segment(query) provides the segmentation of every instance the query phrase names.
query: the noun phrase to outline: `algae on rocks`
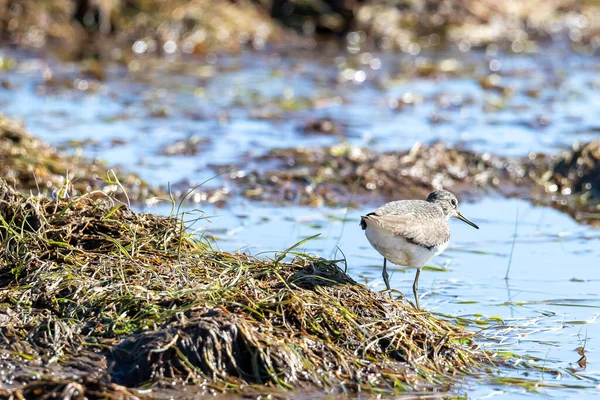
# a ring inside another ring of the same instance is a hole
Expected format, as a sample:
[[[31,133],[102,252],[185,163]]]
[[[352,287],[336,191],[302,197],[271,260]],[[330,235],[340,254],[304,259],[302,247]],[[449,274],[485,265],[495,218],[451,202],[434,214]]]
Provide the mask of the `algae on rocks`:
[[[199,393],[255,391],[259,393],[295,389],[316,389],[332,392],[365,390],[392,393],[407,391],[448,391],[457,376],[492,366],[487,354],[472,343],[473,334],[372,290],[352,280],[332,261],[300,253],[289,262],[287,250],[270,259],[214,250],[206,240],[185,233],[186,223],[180,216],[164,217],[134,212],[112,198],[94,198],[89,195],[56,200],[41,196],[23,196],[0,180],[0,344],[0,376],[11,383],[10,389],[0,389],[0,396],[25,396],[35,390],[62,390],[68,386],[90,396],[110,395],[125,397],[137,386],[168,387],[187,384]]]

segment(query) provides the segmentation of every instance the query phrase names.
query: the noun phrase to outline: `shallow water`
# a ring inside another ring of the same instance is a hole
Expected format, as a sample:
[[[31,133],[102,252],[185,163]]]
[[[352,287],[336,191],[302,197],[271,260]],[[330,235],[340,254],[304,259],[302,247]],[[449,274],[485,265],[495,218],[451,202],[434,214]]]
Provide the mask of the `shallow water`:
[[[94,81],[75,66],[4,52],[18,61],[16,70],[4,72],[0,77],[11,84],[10,90],[0,89],[0,111],[10,117],[23,119],[31,132],[53,144],[106,160],[109,165],[122,165],[158,185],[181,182],[183,186],[196,184],[215,175],[210,165],[249,160],[275,147],[318,146],[340,142],[336,135],[304,134],[303,127],[321,116],[334,119],[344,140],[381,149],[406,149],[418,141],[441,140],[473,150],[520,156],[535,152],[559,152],[578,140],[585,141],[600,137],[598,58],[575,55],[557,46],[532,55],[509,55],[494,51],[461,53],[456,51],[416,56],[382,54],[329,56],[244,54],[240,56],[156,62],[140,59],[136,73],[121,67],[109,67],[104,82]],[[453,238],[449,250],[431,262],[435,268],[420,275],[421,307],[481,330],[489,347],[540,359],[537,363],[553,369],[573,368],[587,380],[563,373],[559,380],[554,373],[532,374],[526,379],[565,386],[580,385],[586,388],[538,388],[539,393],[560,398],[592,398],[599,394],[600,372],[598,340],[600,329],[595,320],[600,312],[599,285],[600,231],[574,223],[569,217],[551,209],[534,207],[524,200],[489,198],[461,206],[462,212],[482,227],[477,231],[458,221],[452,223]],[[366,204],[357,210],[280,207],[234,198],[222,209],[203,202],[199,204],[212,223],[198,222],[199,232],[217,236],[219,248],[268,256],[318,232],[322,235],[300,247],[325,257],[342,258],[336,247],[344,251],[350,275],[376,289],[382,289],[381,258],[369,245],[358,225],[359,216],[375,206]],[[485,378],[471,380],[456,391],[474,399],[504,394],[511,397],[530,395],[532,391]],[[194,156],[161,156],[164,147],[192,135],[204,141]],[[392,275],[391,284],[412,300],[411,289],[414,271],[397,268]],[[493,89],[484,89],[481,82],[499,67],[500,80]],[[588,364],[584,371],[577,364],[579,346],[584,346]],[[164,204],[149,208],[152,212],[168,213],[170,208]],[[509,280],[503,279],[510,263]],[[510,376],[525,377],[512,371]]]
[[[309,122],[324,117],[334,119],[344,140],[378,149],[407,149],[417,141],[429,142],[440,140],[470,149],[508,155],[526,155],[532,152],[557,152],[577,142],[600,138],[598,58],[578,55],[556,46],[533,55],[510,55],[497,52],[469,52],[449,51],[415,56],[364,53],[354,56],[322,56],[315,59],[313,54],[286,56],[247,53],[237,57],[219,57],[158,62],[141,59],[135,73],[116,66],[105,68],[105,82],[96,81],[78,67],[6,53],[18,59],[17,70],[2,73],[2,78],[13,86],[10,90],[0,89],[0,110],[7,116],[23,119],[32,132],[57,146],[75,139],[86,154],[133,169],[149,181],[162,184],[186,181],[193,185],[215,175],[208,165],[237,162],[277,147],[314,146],[337,143],[341,138],[331,135],[305,134],[303,128]],[[192,136],[206,141],[196,155],[172,157],[159,154],[165,146]],[[481,85],[487,78],[491,83],[487,91]]]
[[[420,307],[451,319],[458,319],[479,331],[487,340],[487,347],[540,359],[538,364],[550,369],[573,369],[591,380],[587,383],[564,373],[559,379],[551,373],[531,375],[526,379],[561,385],[584,385],[589,389],[538,389],[543,393],[562,398],[594,397],[600,393],[595,387],[600,381],[600,349],[597,343],[600,332],[596,319],[600,313],[600,295],[597,290],[600,279],[600,231],[579,225],[563,214],[547,207],[534,207],[524,200],[492,198],[475,203],[461,205],[462,212],[481,227],[478,231],[457,220],[451,221],[452,237],[450,248],[429,263],[433,268],[423,271],[420,278]],[[371,248],[358,224],[361,213],[371,210],[367,207],[346,213],[345,209],[312,209],[304,207],[276,208],[244,202],[223,209],[203,208],[207,221],[199,221],[195,227],[200,234],[216,238],[220,249],[231,251],[238,249],[246,253],[273,256],[273,251],[285,249],[310,236],[321,233],[319,237],[302,245],[297,249],[338,260],[345,257],[337,249],[342,250],[348,263],[348,271],[351,276],[378,291],[384,288],[381,272],[382,258]],[[471,399],[504,393],[513,396],[530,393],[524,389],[496,384],[482,377],[484,383],[470,380],[464,389]],[[392,287],[404,293],[411,302],[414,270],[395,268],[390,271]],[[585,346],[588,367],[584,370],[576,364],[580,357],[575,349]],[[170,207],[157,206],[150,211],[168,214]],[[504,279],[510,262],[509,280]],[[510,376],[527,377],[510,371]],[[516,239],[513,244],[517,214]],[[500,369],[499,376],[509,373]]]

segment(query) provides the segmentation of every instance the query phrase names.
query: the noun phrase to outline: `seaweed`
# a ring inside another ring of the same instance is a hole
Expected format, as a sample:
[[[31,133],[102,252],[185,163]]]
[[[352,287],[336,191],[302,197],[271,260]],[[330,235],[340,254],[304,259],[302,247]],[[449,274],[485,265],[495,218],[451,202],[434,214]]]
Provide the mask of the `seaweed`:
[[[365,391],[375,393],[446,391],[462,376],[494,367],[491,357],[474,343],[474,334],[352,280],[338,265],[339,260],[329,260],[296,251],[301,243],[268,259],[215,250],[206,239],[185,233],[190,221],[175,211],[168,217],[137,213],[112,198],[84,195],[59,199],[21,194],[0,180],[0,339],[2,356],[0,375],[11,387],[0,391],[0,396],[26,396],[42,387],[56,393],[76,390],[91,398],[102,395],[117,398],[174,385],[193,385],[199,393],[246,392],[251,389],[259,393],[294,390],[318,390],[333,393]]]
[[[446,188],[467,199],[486,194],[526,198],[537,204],[551,206],[569,214],[579,221],[597,225],[600,220],[600,197],[598,177],[600,165],[599,140],[575,145],[572,149],[559,155],[535,154],[513,158],[450,147],[441,142],[428,145],[417,143],[409,150],[380,152],[344,143],[328,147],[275,149],[257,158],[254,163],[227,167],[235,170],[226,176],[237,185],[245,196],[252,199],[280,203],[294,202],[314,206],[327,205],[334,206],[347,204],[350,198],[357,203],[391,200],[402,198],[425,198],[432,189]],[[242,175],[236,169],[247,168]],[[226,171],[225,167],[216,167],[220,171]]]

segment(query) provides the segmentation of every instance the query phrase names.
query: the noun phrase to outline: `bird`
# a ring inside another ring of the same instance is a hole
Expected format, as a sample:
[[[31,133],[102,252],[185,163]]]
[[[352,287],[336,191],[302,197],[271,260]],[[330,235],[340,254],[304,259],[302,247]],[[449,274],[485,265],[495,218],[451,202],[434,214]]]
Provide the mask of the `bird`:
[[[427,196],[426,200],[406,200],[392,201],[361,217],[360,225],[372,247],[384,257],[383,270],[382,274],[387,290],[391,289],[389,283],[389,276],[386,269],[388,260],[394,264],[417,269],[413,287],[416,309],[420,311],[418,292],[418,282],[421,270],[424,265],[447,248],[450,238],[449,219],[454,217],[479,230],[477,225],[462,215],[458,209],[458,201],[455,195],[445,190],[434,190]]]

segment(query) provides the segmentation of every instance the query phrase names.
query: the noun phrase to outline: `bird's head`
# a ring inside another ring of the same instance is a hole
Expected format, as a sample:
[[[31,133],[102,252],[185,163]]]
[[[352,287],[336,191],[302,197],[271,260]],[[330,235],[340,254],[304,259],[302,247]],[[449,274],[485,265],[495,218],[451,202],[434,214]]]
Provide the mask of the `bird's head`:
[[[454,217],[468,224],[477,229],[480,228],[475,224],[462,215],[458,209],[458,201],[455,195],[445,190],[435,190],[429,194],[426,200],[431,203],[435,204],[441,207],[445,215],[449,218]]]

